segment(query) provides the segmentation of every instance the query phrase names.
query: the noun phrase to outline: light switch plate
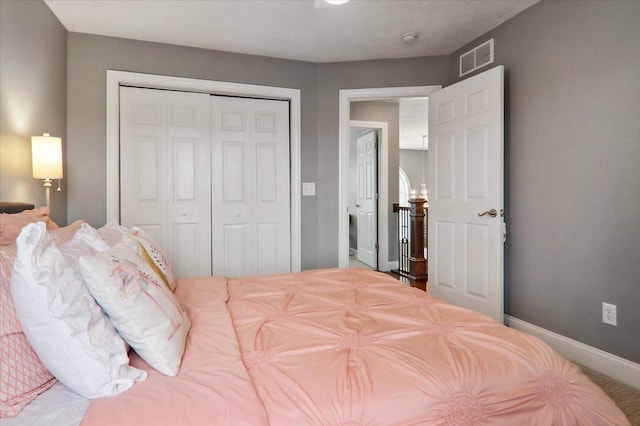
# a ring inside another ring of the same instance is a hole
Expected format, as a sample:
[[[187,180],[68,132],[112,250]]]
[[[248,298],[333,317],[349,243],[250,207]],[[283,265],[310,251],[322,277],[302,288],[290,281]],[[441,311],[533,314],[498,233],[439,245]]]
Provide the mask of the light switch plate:
[[[315,186],[315,182],[303,182],[302,185],[302,195],[305,196],[315,196],[316,194]]]

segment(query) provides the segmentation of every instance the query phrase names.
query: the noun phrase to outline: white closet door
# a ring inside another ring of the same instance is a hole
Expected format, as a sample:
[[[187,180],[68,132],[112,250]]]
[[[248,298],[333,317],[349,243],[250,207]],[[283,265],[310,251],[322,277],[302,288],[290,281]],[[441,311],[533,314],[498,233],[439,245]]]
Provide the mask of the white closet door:
[[[211,236],[210,141],[211,135],[209,95],[204,94],[121,87],[120,92],[120,171],[121,223],[127,227],[138,226],[155,238],[166,253],[174,268],[177,277],[211,275]]]
[[[291,272],[290,223],[289,111],[287,102],[280,101],[219,97],[211,97],[212,148],[213,258],[213,275],[238,276]]]

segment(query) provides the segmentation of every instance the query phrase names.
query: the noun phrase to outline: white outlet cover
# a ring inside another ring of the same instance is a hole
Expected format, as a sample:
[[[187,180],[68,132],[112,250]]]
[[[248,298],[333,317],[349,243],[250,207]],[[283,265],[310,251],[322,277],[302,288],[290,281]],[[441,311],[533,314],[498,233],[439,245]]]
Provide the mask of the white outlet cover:
[[[616,305],[602,302],[602,313],[603,317],[602,319],[603,323],[608,324],[613,326],[617,326],[617,312]]]
[[[302,195],[305,196],[315,196],[316,194],[315,182],[303,182],[302,185]]]

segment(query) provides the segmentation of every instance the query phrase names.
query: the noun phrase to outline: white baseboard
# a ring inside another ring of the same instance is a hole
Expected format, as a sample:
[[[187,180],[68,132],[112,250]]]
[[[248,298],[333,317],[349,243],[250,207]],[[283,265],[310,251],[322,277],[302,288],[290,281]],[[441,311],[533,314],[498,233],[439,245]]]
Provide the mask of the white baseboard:
[[[397,261],[387,261],[386,264],[382,265],[377,269],[380,271],[390,271],[396,269],[398,269],[399,265],[399,262]]]
[[[357,257],[357,249],[353,248],[349,248],[349,255],[355,257]]]
[[[505,314],[505,324],[513,328],[534,336],[538,338],[546,343],[563,356],[570,360],[605,374],[617,380],[639,389],[640,389],[640,364],[635,363],[615,355],[566,337],[511,316]]]

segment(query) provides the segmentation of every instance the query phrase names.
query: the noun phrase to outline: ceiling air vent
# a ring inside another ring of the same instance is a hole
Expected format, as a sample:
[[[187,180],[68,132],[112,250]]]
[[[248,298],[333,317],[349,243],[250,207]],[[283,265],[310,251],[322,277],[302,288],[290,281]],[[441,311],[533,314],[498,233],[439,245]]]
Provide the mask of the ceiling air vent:
[[[491,39],[478,46],[460,56],[459,63],[460,77],[472,72],[486,65],[493,63],[494,59],[494,39]]]

